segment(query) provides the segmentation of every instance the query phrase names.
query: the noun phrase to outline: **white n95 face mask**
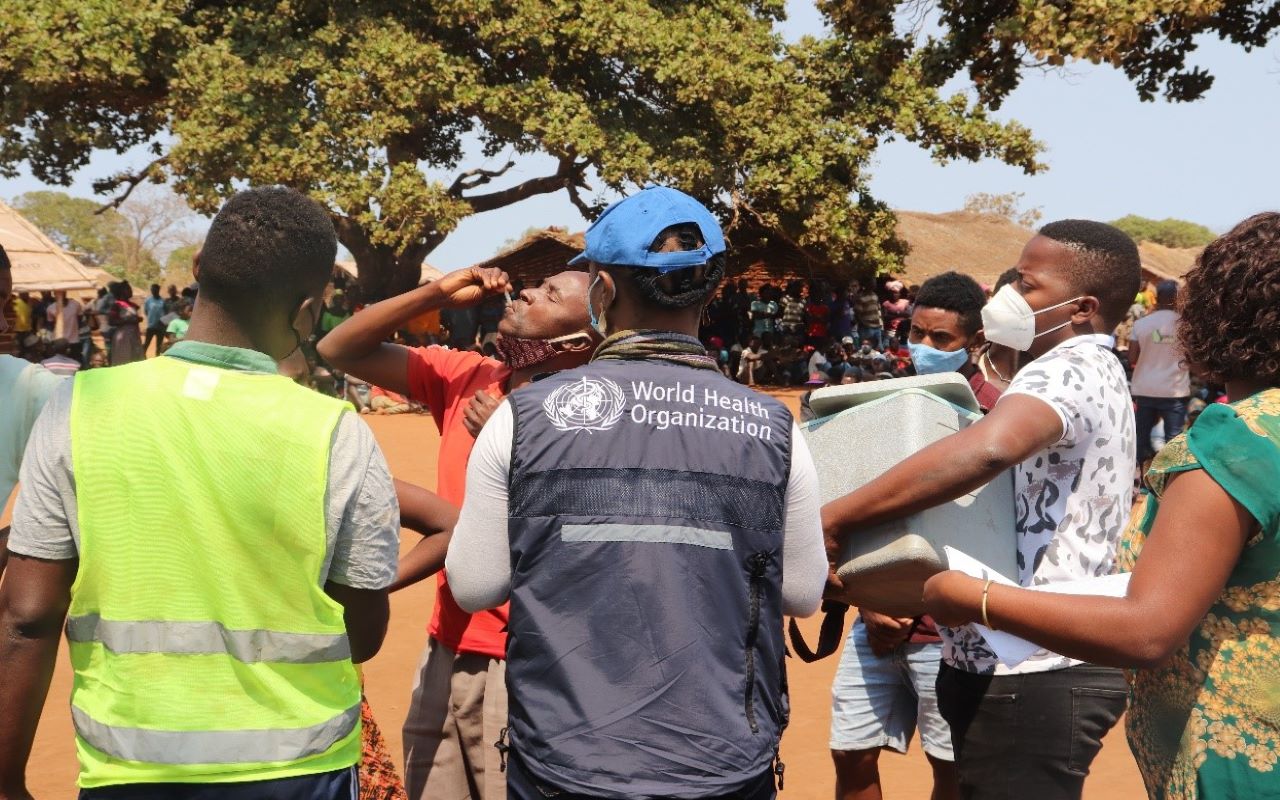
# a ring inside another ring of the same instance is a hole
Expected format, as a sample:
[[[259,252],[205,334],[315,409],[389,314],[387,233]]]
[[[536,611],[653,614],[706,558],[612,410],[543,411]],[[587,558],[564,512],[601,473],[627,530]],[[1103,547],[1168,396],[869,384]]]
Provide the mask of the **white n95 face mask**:
[[[1079,297],[1039,310],[1033,310],[1022,295],[1011,285],[1004,285],[981,310],[986,340],[1009,347],[1023,353],[1032,346],[1036,338],[1059,330],[1070,324],[1070,320],[1038,334],[1035,330],[1035,316],[1078,301]]]

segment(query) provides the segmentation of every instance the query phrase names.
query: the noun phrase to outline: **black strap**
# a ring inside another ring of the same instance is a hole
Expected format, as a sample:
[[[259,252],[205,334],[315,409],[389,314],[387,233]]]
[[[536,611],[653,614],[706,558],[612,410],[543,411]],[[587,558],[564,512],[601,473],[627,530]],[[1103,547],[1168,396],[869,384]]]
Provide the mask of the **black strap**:
[[[822,605],[824,616],[821,626],[816,651],[810,649],[804,639],[796,620],[792,618],[789,624],[789,634],[793,650],[798,658],[805,663],[811,663],[831,655],[838,649],[845,629],[845,618],[849,608],[847,604],[831,600],[825,600]]]

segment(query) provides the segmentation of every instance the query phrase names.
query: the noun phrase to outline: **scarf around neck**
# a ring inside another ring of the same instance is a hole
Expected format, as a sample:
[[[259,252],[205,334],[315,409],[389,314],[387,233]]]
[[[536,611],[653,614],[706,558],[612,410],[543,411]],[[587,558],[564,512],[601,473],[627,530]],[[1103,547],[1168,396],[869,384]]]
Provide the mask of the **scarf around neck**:
[[[697,338],[669,331],[649,330],[624,330],[611,335],[601,343],[591,360],[660,360],[700,369],[719,371],[716,360],[707,354],[706,347]]]

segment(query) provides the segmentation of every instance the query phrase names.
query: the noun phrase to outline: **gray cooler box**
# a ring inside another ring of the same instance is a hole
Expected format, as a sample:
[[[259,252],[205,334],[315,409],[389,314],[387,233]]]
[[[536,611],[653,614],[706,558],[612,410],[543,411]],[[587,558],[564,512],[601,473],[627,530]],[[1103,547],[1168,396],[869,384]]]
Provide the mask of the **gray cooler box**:
[[[916,452],[982,418],[968,382],[956,372],[823,388],[810,395],[810,406],[819,417],[801,426],[816,463],[823,504],[865,485]],[[846,541],[837,573],[846,587],[845,602],[896,616],[915,616],[922,613],[922,587],[927,578],[947,568],[943,546],[958,548],[1010,578],[1017,575],[1012,471],[957,500],[896,521],[853,532]]]

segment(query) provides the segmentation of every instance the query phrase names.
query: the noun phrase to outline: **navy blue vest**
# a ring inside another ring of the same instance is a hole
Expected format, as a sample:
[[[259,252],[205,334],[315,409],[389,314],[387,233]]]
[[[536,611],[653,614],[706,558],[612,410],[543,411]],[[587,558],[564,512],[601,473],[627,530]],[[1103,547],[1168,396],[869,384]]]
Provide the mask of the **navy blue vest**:
[[[729,794],[770,769],[787,716],[781,598],[783,520],[791,450],[791,413],[780,403],[709,371],[658,361],[600,361],[538,381],[510,395],[515,421],[509,500],[512,589],[507,651],[511,746],[535,779],[567,792],[622,798],[662,797],[691,798]]]

